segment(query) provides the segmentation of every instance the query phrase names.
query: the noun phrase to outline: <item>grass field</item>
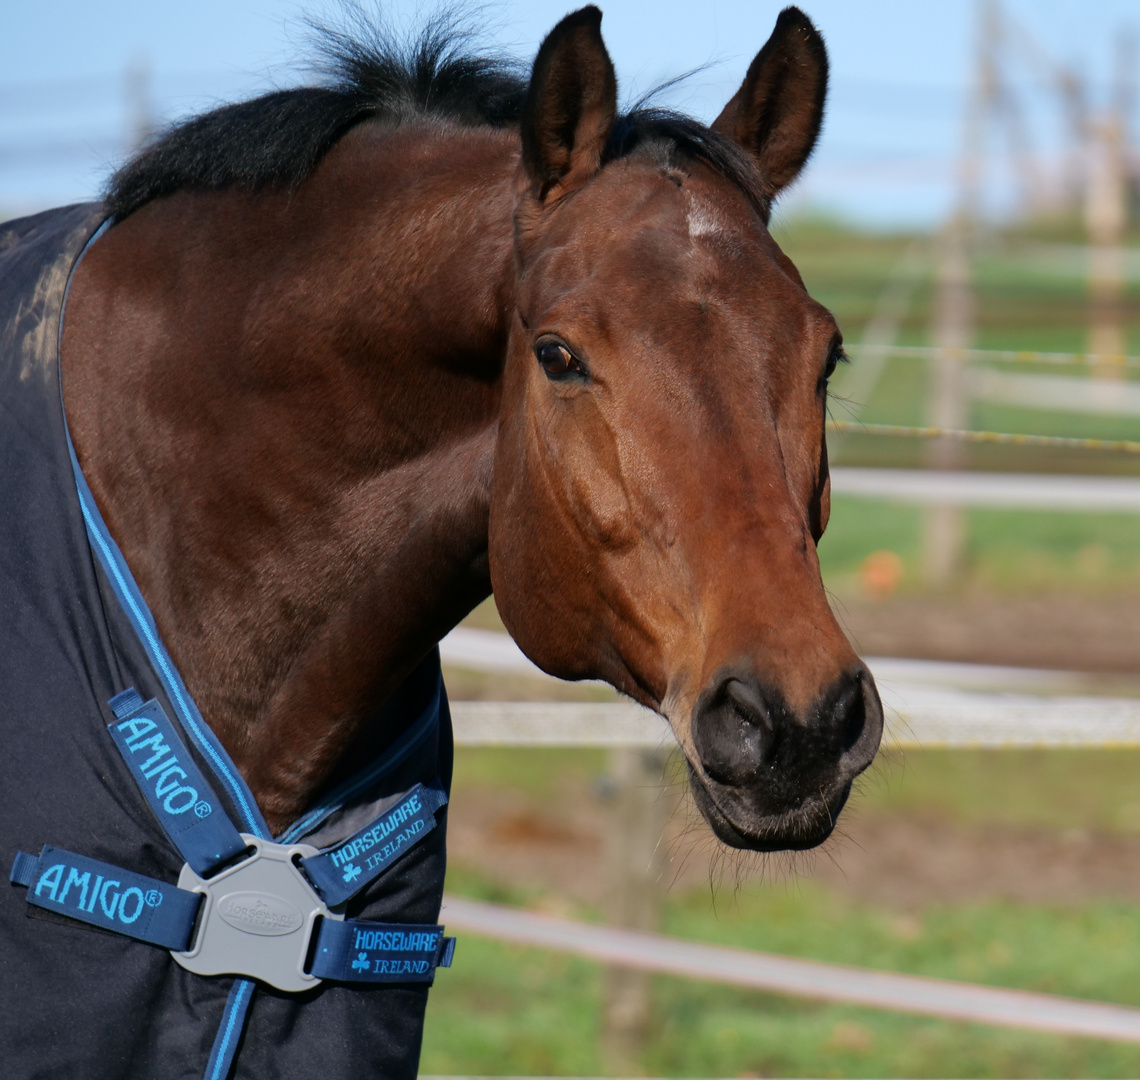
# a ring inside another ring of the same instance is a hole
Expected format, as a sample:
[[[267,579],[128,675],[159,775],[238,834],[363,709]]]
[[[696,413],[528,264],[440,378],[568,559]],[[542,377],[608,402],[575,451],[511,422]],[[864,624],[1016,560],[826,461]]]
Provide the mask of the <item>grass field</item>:
[[[1089,592],[1140,586],[1140,514],[1074,513],[1014,510],[974,509],[967,511],[967,539],[964,577],[957,587],[1004,592],[1023,592],[1060,587]],[[922,508],[864,499],[835,498],[830,523],[818,549],[825,582],[833,592],[840,594],[858,590],[857,572],[867,556],[876,551],[891,550],[901,558],[905,570],[899,588],[907,591],[921,590]]]
[[[687,1077],[734,1076],[881,1077],[1133,1077],[1140,1074],[1140,1047],[961,1024],[792,999],[664,977],[653,980],[654,1019],[639,1065],[643,1075]],[[1121,1000],[1140,1005],[1140,920],[1131,906],[1103,902],[1068,911],[990,904],[925,912],[914,940],[911,920],[894,925],[875,910],[838,905],[833,898],[802,888],[792,900],[773,894],[751,897],[710,928],[707,897],[672,906],[667,928],[688,936],[802,953],[808,940],[830,960],[830,946],[848,962],[904,971]],[[565,956],[464,937],[456,966],[437,982],[429,1009],[422,1066],[423,1072],[500,1075],[605,1075],[614,1069],[600,1049],[602,971],[597,965]]]
[[[967,903],[867,904],[808,877],[777,874],[671,891],[664,905],[663,930],[676,936],[835,962],[1140,1005],[1140,909],[1133,898],[1105,896],[1076,904],[1019,902],[981,895]],[[638,1065],[645,1076],[990,1076],[1119,1077],[1140,1075],[1140,1047],[1046,1036],[782,998],[669,977],[653,982],[653,1023]],[[441,975],[431,997],[423,1063],[424,1072],[513,1075],[603,1075],[615,1068],[600,1048],[603,971],[595,964],[539,950],[517,948],[464,936],[453,969]],[[981,836],[989,829],[1017,829],[1034,834],[1140,837],[1140,752],[940,752],[911,753],[905,762],[879,766],[856,800],[853,842],[858,842],[859,822],[894,817],[931,820]],[[601,752],[461,751],[452,814],[497,782],[512,785],[546,813],[556,815],[575,779],[586,781],[604,767]],[[449,889],[473,897],[556,909],[584,918],[599,918],[597,909],[525,879],[508,880],[492,868],[474,869],[461,861],[449,874]]]

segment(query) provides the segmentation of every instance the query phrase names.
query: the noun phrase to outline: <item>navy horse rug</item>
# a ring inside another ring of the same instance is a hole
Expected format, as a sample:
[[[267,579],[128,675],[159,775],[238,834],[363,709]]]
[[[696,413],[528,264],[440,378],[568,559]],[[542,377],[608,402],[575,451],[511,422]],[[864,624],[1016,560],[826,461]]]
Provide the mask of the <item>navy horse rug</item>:
[[[60,389],[59,343],[68,281],[85,248],[97,240],[105,212],[96,204],[53,211],[0,226],[0,728],[0,852],[12,884],[0,889],[0,1053],[3,1076],[169,1080],[248,1078],[414,1077],[417,1069],[427,991],[437,967],[450,964],[453,942],[438,925],[445,861],[444,824],[451,769],[451,728],[436,652],[384,707],[404,733],[383,755],[336,789],[325,792],[284,834],[272,836],[248,787],[196,707],[161,641],[147,607],[88,489],[70,445]]]

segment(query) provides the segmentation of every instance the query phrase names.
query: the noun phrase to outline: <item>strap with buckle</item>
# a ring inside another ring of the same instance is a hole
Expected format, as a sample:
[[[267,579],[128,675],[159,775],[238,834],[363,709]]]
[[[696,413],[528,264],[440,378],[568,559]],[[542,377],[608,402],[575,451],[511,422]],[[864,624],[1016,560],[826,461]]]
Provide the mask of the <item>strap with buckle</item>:
[[[151,944],[173,950],[185,949],[195,925],[201,897],[150,877],[129,871],[62,849],[44,845],[39,857],[18,851],[10,873],[11,883],[28,887],[27,903]]]
[[[107,728],[151,809],[186,862],[198,872],[203,874],[241,854],[245,846],[237,830],[223,811],[211,785],[196,764],[158,700],[144,702],[133,687],[113,697],[109,703],[116,718]]]
[[[311,989],[326,979],[349,983],[431,982],[437,967],[450,967],[455,942],[441,926],[348,920],[334,910],[360,891],[435,827],[435,813],[448,799],[441,786],[418,784],[362,829],[327,852],[302,843],[281,844],[236,831],[157,700],[144,702],[132,687],[111,700],[117,718],[108,729],[149,804],[186,860],[177,886],[47,845],[38,857],[18,851],[9,878],[28,889],[28,903],[167,949],[181,966],[200,975],[234,975],[257,979],[280,990],[297,992]]]
[[[300,866],[329,907],[339,906],[372,881],[436,826],[435,814],[447,801],[447,793],[438,785],[427,786],[418,783],[393,806],[331,850],[302,858]]]

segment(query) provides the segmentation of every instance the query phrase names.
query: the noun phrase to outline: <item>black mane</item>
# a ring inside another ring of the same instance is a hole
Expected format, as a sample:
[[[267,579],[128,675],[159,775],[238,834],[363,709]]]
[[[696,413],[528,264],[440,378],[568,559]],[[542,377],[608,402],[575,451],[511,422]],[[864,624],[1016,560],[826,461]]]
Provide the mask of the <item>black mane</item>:
[[[111,176],[104,196],[109,212],[120,221],[150,201],[180,190],[221,190],[236,186],[251,191],[295,188],[307,178],[337,141],[353,126],[372,117],[398,122],[432,118],[470,126],[510,127],[518,124],[528,87],[524,66],[514,59],[469,49],[474,34],[451,13],[432,18],[416,40],[403,44],[380,24],[349,8],[349,30],[314,25],[319,71],[324,85],[276,91],[241,103],[226,105],[176,124]],[[648,106],[645,99],[619,118],[611,135],[607,158],[624,157],[636,152],[650,152],[665,165],[677,165],[677,157],[702,159],[748,193],[766,219],[768,200],[754,166],[736,144],[688,116]]]

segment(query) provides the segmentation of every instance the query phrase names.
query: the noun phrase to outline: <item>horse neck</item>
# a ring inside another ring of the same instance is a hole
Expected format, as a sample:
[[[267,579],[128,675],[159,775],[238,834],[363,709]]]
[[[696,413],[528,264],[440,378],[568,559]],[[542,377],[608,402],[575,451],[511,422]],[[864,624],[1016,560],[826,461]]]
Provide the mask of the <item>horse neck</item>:
[[[287,194],[182,194],[150,204],[111,230],[89,253],[72,284],[63,349],[66,403],[80,461],[187,684],[275,826],[298,814],[362,741],[375,749],[400,733],[364,730],[383,702],[447,630],[491,591],[486,556],[490,477],[508,313],[512,309],[511,196],[515,139],[493,132],[363,126],[346,136],[299,191]]]

